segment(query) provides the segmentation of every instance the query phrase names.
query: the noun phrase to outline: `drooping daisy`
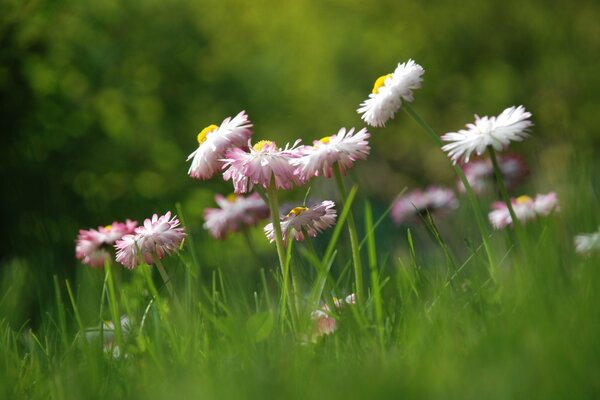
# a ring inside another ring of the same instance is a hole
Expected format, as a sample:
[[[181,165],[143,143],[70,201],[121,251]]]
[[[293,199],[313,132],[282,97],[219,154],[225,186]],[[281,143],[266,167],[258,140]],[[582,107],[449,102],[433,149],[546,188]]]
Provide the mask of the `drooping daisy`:
[[[273,180],[276,189],[290,189],[295,185],[302,185],[302,181],[294,172],[296,167],[290,163],[292,159],[299,157],[295,147],[300,143],[299,139],[291,146],[287,143],[284,149],[279,148],[273,141],[262,140],[252,146],[248,140],[249,152],[239,148],[235,148],[227,152],[224,159],[223,176],[225,180],[231,179],[234,185],[235,193],[245,193],[251,191],[255,184],[267,189]]]
[[[373,89],[368,99],[361,104],[357,111],[365,122],[370,125],[376,127],[383,127],[389,119],[392,119],[401,106],[402,101],[413,102],[413,90],[421,87],[422,77],[424,70],[421,66],[417,64],[410,58],[407,62],[399,64],[393,73],[381,76],[375,81]]]
[[[220,126],[214,125],[210,125],[203,129],[197,136],[197,140],[199,145],[197,149],[189,155],[186,161],[193,160],[187,174],[193,178],[205,180],[210,178],[222,168],[222,159],[225,153],[229,148],[244,146],[248,141],[252,133],[251,129],[252,125],[245,111],[242,111],[233,118],[229,117],[224,120]]]
[[[337,217],[334,201],[324,201],[309,208],[305,207],[294,207],[286,216],[281,218],[281,228],[284,242],[287,243],[289,235],[293,233],[295,240],[302,241],[305,239],[303,230],[310,236],[314,237],[319,233],[334,225]],[[274,224],[270,223],[264,227],[265,234],[271,243],[275,241],[273,225]]]
[[[518,220],[522,223],[532,220],[539,216],[547,216],[556,211],[559,211],[558,199],[555,193],[552,192],[547,194],[539,194],[533,199],[528,196],[521,196],[515,199],[511,199],[511,205]],[[509,210],[504,202],[494,202],[491,206],[492,210],[488,216],[491,223],[495,229],[501,229],[512,224],[512,219]]]
[[[129,269],[132,269],[143,262],[148,264],[152,264],[155,256],[162,260],[165,254],[169,254],[176,251],[186,235],[183,228],[179,227],[180,223],[176,216],[171,217],[170,211],[164,215],[159,217],[156,213],[150,218],[145,219],[143,226],[136,228],[134,234],[125,235],[122,239],[116,242],[115,247],[117,251],[116,260]]]
[[[204,210],[204,228],[208,230],[212,236],[218,239],[225,239],[228,233],[236,231],[245,226],[252,226],[256,224],[261,220],[269,216],[269,208],[257,192],[245,197],[233,194],[226,197],[218,194],[214,198],[220,208],[208,208]]]
[[[435,186],[431,186],[424,191],[420,190],[415,190],[404,195],[396,200],[390,213],[392,220],[398,225],[402,224],[416,217],[420,214],[422,215],[427,212],[441,216],[445,215],[458,207],[458,200],[452,190]]]
[[[335,164],[339,165],[341,172],[345,175],[346,169],[351,168],[353,164],[356,160],[364,160],[368,156],[370,149],[368,142],[370,135],[364,128],[354,134],[354,127],[347,131],[346,128],[341,128],[337,134],[325,137],[319,140],[313,142],[313,146],[303,146],[298,152],[302,157],[292,159],[291,163],[298,167],[296,174],[300,176],[303,181],[307,181],[313,177],[319,175],[321,170],[326,178],[331,178]]]
[[[578,234],[574,239],[575,247],[578,254],[587,255],[595,251],[600,251],[600,226],[597,232],[592,233],[588,234]]]
[[[480,194],[489,190],[494,185],[495,175],[492,163],[490,159],[476,159],[464,164],[463,168],[465,176],[476,194]],[[517,155],[506,155],[497,157],[504,183],[509,191],[519,185],[528,175],[529,171],[523,159]],[[457,184],[458,190],[463,193],[465,192],[464,186],[460,180]]]
[[[466,125],[467,129],[462,129],[457,132],[451,132],[447,133],[441,137],[442,140],[450,143],[443,146],[441,150],[445,151],[455,164],[461,159],[468,163],[473,152],[481,156],[488,146],[492,146],[495,150],[500,151],[506,148],[511,141],[521,141],[529,136],[528,129],[534,124],[529,120],[531,113],[526,111],[523,106],[513,107],[504,110],[500,115],[491,117],[486,116],[482,117],[475,115],[475,123],[470,123]]]
[[[96,268],[104,266],[105,262],[111,258],[112,253],[111,249],[115,242],[120,239],[125,235],[133,233],[138,224],[137,221],[132,221],[128,219],[125,223],[114,222],[110,225],[102,227],[98,227],[98,229],[80,230],[76,243],[76,258],[81,260],[84,263]]]

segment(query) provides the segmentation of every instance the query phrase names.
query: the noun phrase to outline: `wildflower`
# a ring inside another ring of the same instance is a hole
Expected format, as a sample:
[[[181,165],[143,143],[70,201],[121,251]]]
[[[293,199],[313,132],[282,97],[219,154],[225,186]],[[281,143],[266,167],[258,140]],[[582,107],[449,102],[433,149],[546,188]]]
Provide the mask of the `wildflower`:
[[[590,254],[594,251],[600,251],[600,226],[597,232],[592,233],[588,234],[580,234],[575,236],[574,240],[575,246],[577,253],[584,255]]]
[[[442,148],[455,163],[462,157],[467,164],[473,152],[480,156],[486,150],[488,146],[492,146],[495,150],[500,151],[507,147],[511,141],[520,141],[529,136],[528,129],[534,124],[529,120],[531,113],[527,112],[523,106],[513,107],[504,110],[498,117],[490,117],[486,116],[482,117],[475,115],[475,123],[466,125],[467,129],[462,129],[457,132],[453,132],[447,133],[441,137],[442,140],[450,143],[443,146]]]
[[[82,260],[82,262],[96,268],[101,267],[111,258],[111,253],[109,250],[117,240],[122,238],[124,235],[133,233],[138,224],[136,221],[132,221],[128,219],[125,223],[114,222],[110,225],[102,227],[98,227],[98,229],[80,230],[76,243],[76,258]]]
[[[411,218],[420,214],[431,213],[435,213],[442,216],[458,207],[458,201],[452,190],[435,186],[431,186],[424,191],[419,190],[415,190],[397,199],[392,207],[391,213],[391,217],[394,222],[399,225],[405,222]]]
[[[305,207],[297,207],[292,209],[286,216],[281,218],[281,226],[284,243],[287,243],[289,235],[293,234],[296,240],[301,241],[305,240],[304,232],[313,237],[324,230],[334,225],[337,217],[334,201],[325,201],[309,208]],[[275,241],[273,225],[274,224],[270,223],[264,227],[265,234],[271,243]]]
[[[296,141],[293,146],[286,145],[284,149],[279,148],[273,141],[264,140],[258,142],[252,146],[248,140],[249,153],[239,148],[234,148],[226,153],[223,167],[225,171],[223,175],[224,179],[233,181],[235,193],[245,193],[251,191],[254,185],[258,185],[267,189],[273,180],[276,189],[291,189],[295,184],[299,186],[303,183],[299,177],[294,174],[295,168],[290,161],[300,155],[295,150],[300,141]]]
[[[229,232],[237,231],[244,226],[253,226],[261,220],[269,216],[269,208],[257,192],[246,197],[233,194],[226,197],[218,194],[214,198],[220,208],[208,208],[204,210],[204,228],[208,230],[212,236],[218,239],[224,239]]]
[[[368,124],[375,127],[380,127],[385,126],[386,122],[394,116],[401,106],[402,101],[413,102],[413,89],[417,89],[421,87],[422,77],[424,70],[421,66],[417,64],[410,58],[407,62],[399,64],[393,73],[382,76],[376,80],[371,94],[369,94],[369,98],[362,103],[356,112],[362,115],[362,119]]]
[[[368,142],[370,135],[364,127],[354,135],[354,127],[347,131],[346,128],[341,128],[337,134],[325,137],[319,140],[313,142],[313,146],[304,146],[297,152],[303,156],[291,160],[292,164],[298,167],[295,173],[300,176],[302,180],[306,181],[313,177],[318,176],[321,170],[326,178],[331,178],[334,164],[338,163],[341,173],[345,174],[346,169],[351,167],[356,160],[364,160],[368,156],[370,149]]]
[[[559,211],[558,199],[555,193],[552,192],[547,194],[539,194],[533,199],[528,196],[521,196],[515,199],[511,199],[511,205],[518,220],[522,223],[532,220],[539,216],[547,216],[555,211]],[[501,202],[494,202],[491,207],[492,209],[488,216],[491,223],[495,229],[501,229],[512,224],[512,219],[509,211],[505,203]]]
[[[252,125],[245,111],[242,111],[233,118],[229,117],[224,120],[220,126],[214,125],[210,125],[203,129],[197,136],[198,148],[188,156],[187,161],[192,159],[192,163],[187,174],[193,178],[205,180],[213,177],[215,173],[221,169],[222,163],[221,159],[229,148],[243,146],[247,143],[252,133],[251,129]]]
[[[142,262],[149,264],[153,263],[155,257],[162,259],[166,253],[172,253],[176,251],[186,235],[183,228],[179,227],[180,223],[176,216],[171,217],[171,211],[160,217],[155,213],[152,218],[145,219],[143,226],[136,228],[134,234],[126,235],[115,244],[117,261],[129,269],[132,269]]]
[[[479,159],[470,161],[463,166],[464,174],[475,193],[480,194],[489,190],[495,179],[495,175],[492,163],[490,159]],[[497,158],[504,182],[506,186],[509,190],[519,185],[524,179],[528,175],[529,171],[525,163],[521,157],[516,155],[505,155]],[[457,185],[460,192],[465,193],[465,188],[460,180]]]
[[[311,318],[314,322],[313,328],[312,341],[316,343],[316,339],[324,335],[329,335],[335,332],[337,328],[337,320],[331,314],[331,309],[327,304],[323,304],[320,308],[311,313]],[[333,303],[337,311],[339,312],[343,311],[344,305],[352,305],[356,304],[356,298],[355,294],[350,294],[343,300],[333,297]]]
[[[119,347],[116,343],[115,332],[115,324],[111,320],[103,322],[101,327],[85,329],[84,336],[88,341],[98,340],[102,336],[103,344],[103,349],[105,353],[110,354],[116,359],[120,358],[121,354]],[[131,331],[131,322],[128,316],[124,315],[120,319],[120,328],[123,339],[127,339]],[[128,354],[125,354],[125,358],[127,358]]]

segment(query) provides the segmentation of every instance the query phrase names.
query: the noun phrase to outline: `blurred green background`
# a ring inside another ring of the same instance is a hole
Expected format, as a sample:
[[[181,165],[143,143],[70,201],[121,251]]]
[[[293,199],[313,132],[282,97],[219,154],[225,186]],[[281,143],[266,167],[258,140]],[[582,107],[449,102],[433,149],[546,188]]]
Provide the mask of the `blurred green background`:
[[[398,62],[413,58],[426,69],[424,87],[416,93],[414,105],[439,133],[458,129],[473,119],[473,114],[495,115],[508,106],[522,104],[534,114],[533,138],[515,147],[533,164],[533,182],[546,182],[540,191],[549,192],[548,182],[568,182],[566,165],[580,157],[597,160],[600,147],[600,3],[593,1],[494,0],[436,1],[288,1],[175,0],[30,1],[0,0],[0,117],[3,141],[0,151],[2,187],[1,268],[5,283],[26,285],[30,296],[14,302],[27,309],[51,290],[51,275],[72,276],[81,265],[74,259],[74,240],[78,230],[128,218],[137,219],[174,209],[175,202],[181,202],[191,229],[200,233],[203,207],[212,206],[214,192],[228,193],[232,187],[218,178],[204,183],[188,178],[186,158],[197,146],[196,133],[204,127],[246,109],[255,126],[255,138],[293,141],[300,136],[305,142],[335,133],[342,126],[364,126],[354,109],[365,99],[377,77],[392,71]],[[383,205],[405,186],[414,187],[431,183],[454,184],[454,178],[446,158],[402,111],[385,129],[373,129],[372,156],[356,170],[365,194]],[[209,240],[199,246],[212,248]]]

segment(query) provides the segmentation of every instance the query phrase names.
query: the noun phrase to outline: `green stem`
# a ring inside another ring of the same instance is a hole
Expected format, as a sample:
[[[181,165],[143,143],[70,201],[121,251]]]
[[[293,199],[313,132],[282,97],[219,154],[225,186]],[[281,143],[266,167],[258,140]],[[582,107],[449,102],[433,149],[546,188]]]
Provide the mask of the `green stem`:
[[[515,228],[515,230],[520,229],[520,222],[517,217],[512,206],[508,192],[504,183],[501,170],[497,160],[496,153],[492,146],[488,146],[488,150],[493,167],[498,188],[501,194],[502,198],[505,203],[507,207],[512,220],[513,225]]]
[[[347,217],[347,224],[350,238],[355,278],[355,291],[357,299],[357,303],[362,307],[364,305],[363,298],[363,288],[362,265],[358,237],[355,223],[351,209]],[[341,171],[338,164],[333,170],[335,178],[342,200],[342,206],[347,202],[347,195],[342,178]]]
[[[281,323],[285,320],[286,302],[289,302],[289,272],[286,267],[286,256],[285,247],[283,239],[280,221],[280,217],[277,190],[274,183],[271,183],[267,191],[272,223],[273,225],[275,241],[279,262],[283,280],[282,289],[282,302],[280,310]]]
[[[491,247],[488,239],[488,230],[482,217],[482,211],[473,190],[466,177],[463,170],[459,165],[453,164],[454,169],[465,189],[480,232],[488,260],[490,275],[495,282],[496,278],[496,268],[493,259]],[[402,107],[433,140],[441,148],[443,144],[440,137],[435,132],[425,121],[412,107],[409,103],[404,103]]]
[[[170,296],[173,297],[174,295],[174,291],[172,283],[162,263],[156,254],[155,256],[154,254],[154,264],[155,264],[168,291]]]

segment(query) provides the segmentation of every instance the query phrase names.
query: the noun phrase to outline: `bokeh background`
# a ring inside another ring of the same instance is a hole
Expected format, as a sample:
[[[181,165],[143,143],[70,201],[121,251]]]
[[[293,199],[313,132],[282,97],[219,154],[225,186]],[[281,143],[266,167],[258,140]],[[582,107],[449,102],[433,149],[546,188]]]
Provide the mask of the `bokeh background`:
[[[82,266],[74,259],[74,239],[78,230],[128,218],[141,219],[155,212],[164,213],[180,201],[190,229],[198,235],[198,247],[214,253],[214,242],[202,235],[202,209],[212,205],[214,192],[228,193],[232,187],[218,178],[203,183],[188,178],[185,158],[197,147],[196,134],[202,128],[246,109],[255,126],[255,138],[284,142],[302,138],[305,142],[335,133],[342,126],[364,126],[355,111],[377,77],[392,71],[398,62],[413,58],[427,69],[423,88],[417,92],[414,106],[439,133],[455,130],[473,120],[473,114],[495,115],[508,106],[522,104],[533,113],[536,126],[531,139],[514,147],[534,166],[531,186],[544,181],[544,193],[569,182],[567,165],[579,157],[596,163],[589,186],[597,185],[600,122],[600,2],[579,0],[408,1],[310,0],[298,1],[166,0],[51,0],[0,1],[0,121],[2,129],[0,172],[2,187],[0,260],[3,294],[10,285],[20,297],[10,300],[11,307],[43,310],[42,302],[52,290],[52,275],[71,278]],[[355,171],[364,195],[384,208],[404,186],[412,188],[432,183],[454,185],[453,173],[444,154],[434,149],[431,141],[403,112],[384,129],[373,129],[372,156]],[[580,229],[594,230],[597,220]]]

